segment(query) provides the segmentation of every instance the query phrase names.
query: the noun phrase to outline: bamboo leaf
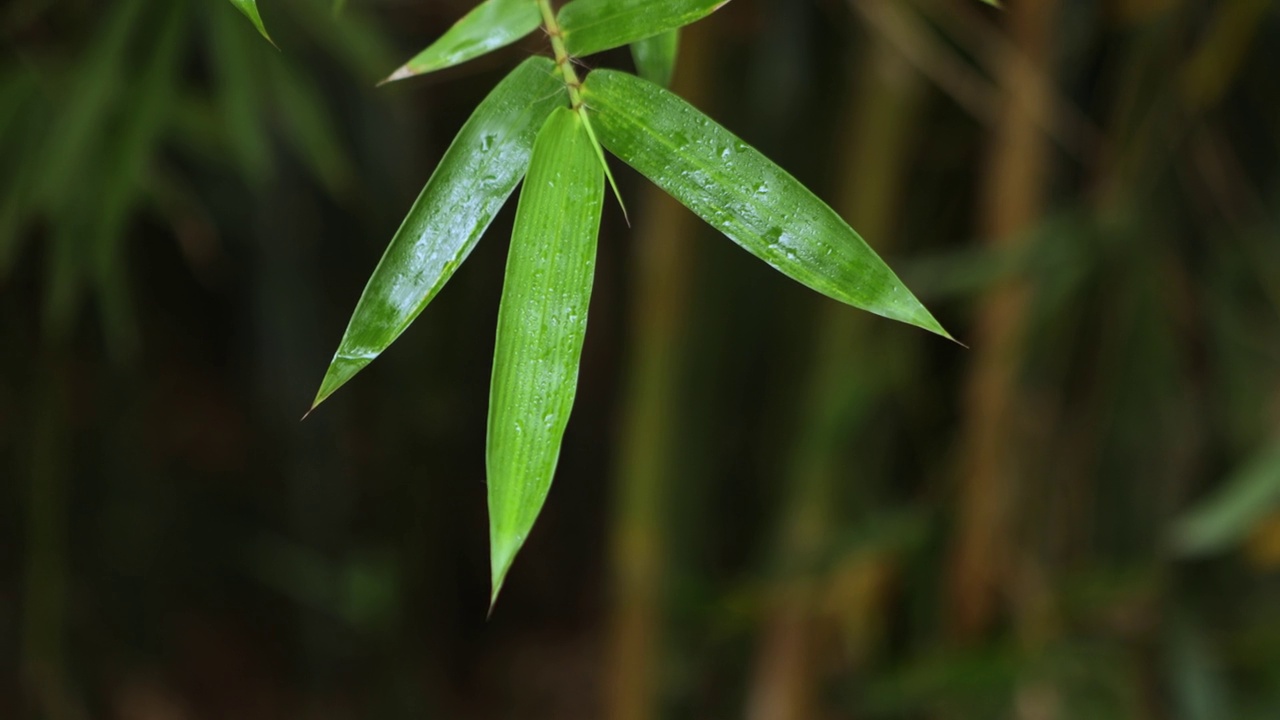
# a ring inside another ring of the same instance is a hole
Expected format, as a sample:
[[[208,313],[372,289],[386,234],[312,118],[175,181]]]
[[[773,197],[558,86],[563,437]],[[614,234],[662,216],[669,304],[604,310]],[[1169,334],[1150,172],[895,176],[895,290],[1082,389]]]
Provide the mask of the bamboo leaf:
[[[541,15],[536,0],[486,0],[461,19],[435,42],[389,76],[382,83],[395,81],[457,65],[513,43],[526,36],[541,24]]]
[[[488,425],[487,460],[493,601],[497,597],[513,560],[529,533],[550,489],[562,439],[575,396],[580,355],[584,339],[604,193],[604,176],[579,114],[565,108],[555,110],[537,137],[527,179],[522,188],[508,260],[498,323]]]
[[[262,57],[267,51],[243,31],[238,20],[229,13],[214,13],[211,29],[211,68],[215,81],[216,95],[215,112],[220,116],[219,129],[224,132],[230,149],[229,155],[238,165],[245,178],[251,185],[260,186],[273,173],[272,147],[267,124],[263,119],[269,115],[266,108],[267,93],[264,89],[264,74],[260,72]]]
[[[313,408],[371,362],[397,338],[437,294],[474,247],[527,169],[535,138],[544,119],[558,105],[565,105],[564,87],[548,58],[529,58],[508,75],[478,107],[448,149],[388,247],[368,283],[314,401]]]
[[[229,0],[239,11],[245,15],[264,38],[273,45],[275,44],[267,32],[264,25],[257,7],[256,0]]]
[[[558,20],[568,52],[575,56],[583,56],[626,45],[691,24],[705,17],[729,2],[729,0],[572,0],[559,11]]]
[[[585,102],[593,112],[593,124],[604,146],[741,246],[787,276],[823,294],[846,303],[951,338],[941,326],[868,245],[834,211],[788,173],[683,100],[652,83],[626,73],[598,69],[587,78],[583,91]]]
[[[1276,441],[1264,449],[1224,481],[1216,491],[1175,522],[1172,539],[1175,550],[1185,556],[1201,556],[1224,551],[1239,543],[1270,514],[1280,508],[1280,441]]]
[[[643,78],[663,87],[669,87],[673,74],[679,45],[679,30],[671,30],[631,44],[632,55],[639,74]]]

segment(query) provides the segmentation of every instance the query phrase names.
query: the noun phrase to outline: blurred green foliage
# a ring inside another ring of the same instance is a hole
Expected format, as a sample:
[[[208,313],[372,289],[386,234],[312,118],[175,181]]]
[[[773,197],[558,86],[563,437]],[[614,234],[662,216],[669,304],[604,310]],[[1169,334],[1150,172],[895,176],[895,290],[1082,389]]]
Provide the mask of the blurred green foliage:
[[[641,198],[632,240],[619,214],[607,212],[579,397],[549,508],[508,588],[508,605],[485,623],[484,404],[504,246],[481,247],[437,301],[440,306],[323,413],[297,424],[364,280],[445,146],[496,76],[541,42],[453,75],[373,91],[374,83],[464,13],[471,3],[350,2],[336,18],[328,0],[263,3],[276,51],[225,2],[11,2],[0,13],[0,717],[464,717],[1273,718],[1280,715],[1280,522],[1274,447],[1280,428],[1280,95],[1280,12],[1267,0],[1056,2],[1047,39],[1035,45],[1026,3],[996,11],[965,0],[737,0],[683,39],[673,86],[829,199],[903,275],[971,351],[860,321],[780,278],[694,223],[659,225],[661,197]],[[977,426],[999,428],[995,553],[962,556]],[[644,647],[617,643],[621,600],[644,595]],[[1027,188],[999,183],[1024,171],[1041,195],[1016,231],[996,222]],[[1038,170],[1000,165],[1014,126],[1043,157]],[[643,666],[653,677],[626,706],[607,699],[619,673]],[[972,590],[960,556],[991,581],[971,624],[958,609]],[[609,530],[634,500],[649,506],[625,537]],[[653,239],[674,226],[677,254],[652,254]],[[651,292],[641,297],[640,259],[653,264]],[[625,193],[642,193],[638,177],[618,172]],[[598,63],[626,67],[625,51]],[[898,108],[876,123],[869,108]]]

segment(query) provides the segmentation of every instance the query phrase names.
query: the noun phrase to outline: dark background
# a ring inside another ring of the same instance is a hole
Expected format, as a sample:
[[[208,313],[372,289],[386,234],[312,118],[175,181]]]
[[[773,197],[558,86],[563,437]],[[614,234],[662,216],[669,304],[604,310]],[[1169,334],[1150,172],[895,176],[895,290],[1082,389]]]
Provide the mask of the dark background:
[[[300,423],[369,273],[442,152],[477,102],[522,56],[548,51],[542,36],[452,70],[375,89],[374,83],[444,31],[472,3],[353,0],[335,17],[329,0],[261,0],[276,51],[224,0],[9,0],[0,18],[0,717],[145,720],[216,718],[1018,718],[1280,718],[1280,50],[1280,11],[1268,0],[1011,1],[1003,13],[973,0],[737,0],[685,33],[675,89],[795,174],[857,227],[968,349],[825,300],[771,271],[614,161],[634,226],[608,201],[578,398],[546,509],[487,621],[488,566],[483,457],[488,381],[512,206],[414,327],[345,389]],[[587,59],[588,66],[632,67],[623,50]]]

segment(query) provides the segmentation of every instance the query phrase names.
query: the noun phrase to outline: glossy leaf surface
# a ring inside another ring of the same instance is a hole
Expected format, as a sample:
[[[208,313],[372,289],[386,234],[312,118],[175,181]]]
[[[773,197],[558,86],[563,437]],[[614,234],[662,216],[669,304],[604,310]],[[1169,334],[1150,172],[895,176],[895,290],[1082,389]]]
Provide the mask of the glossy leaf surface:
[[[636,42],[631,45],[633,58],[640,76],[647,80],[663,87],[669,87],[674,72],[679,42],[679,30],[672,30]]]
[[[744,248],[784,274],[825,295],[860,308],[950,337],[916,298],[859,235],[827,205],[784,170],[680,98],[634,75],[601,69],[589,75],[583,90],[600,141],[611,151]]]
[[[383,82],[389,82],[427,73],[460,64],[520,40],[541,25],[541,15],[536,0],[486,0],[461,19],[435,42],[393,73]]]
[[[510,248],[498,322],[488,424],[487,465],[493,599],[497,598],[508,569],[531,529],[545,501],[557,463],[560,446],[574,400],[593,277],[604,190],[603,171],[579,115],[569,109],[557,109],[539,134],[521,195]]]
[[[508,75],[477,108],[445,154],[388,247],[364,291],[312,407],[316,406],[387,348],[421,312],[463,262],[526,171],[538,129],[553,109],[566,103],[563,83],[553,73],[553,62],[545,58],[529,58]]]
[[[561,9],[558,18],[568,52],[575,56],[583,56],[626,45],[696,22],[726,4],[730,0],[572,0]]]
[[[231,3],[242,13],[246,16],[263,37],[274,44],[266,30],[262,20],[255,0],[230,0]]]

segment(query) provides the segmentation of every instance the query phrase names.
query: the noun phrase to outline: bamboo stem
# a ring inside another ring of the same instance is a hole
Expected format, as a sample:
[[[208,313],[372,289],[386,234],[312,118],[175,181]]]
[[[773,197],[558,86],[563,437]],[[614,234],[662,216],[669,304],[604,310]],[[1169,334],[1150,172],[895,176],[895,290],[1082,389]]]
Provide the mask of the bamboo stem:
[[[581,93],[581,82],[574,68],[573,60],[567,51],[563,38],[563,32],[558,24],[554,11],[549,0],[537,0],[543,19],[544,28],[552,45],[557,69],[562,73],[570,98],[572,107],[576,112],[583,104]]]
[[[678,402],[694,262],[689,236],[695,226],[694,216],[656,186],[648,185],[643,201],[646,208],[634,244],[630,353],[620,422],[619,453],[614,473],[617,485],[612,526],[612,599],[606,716],[614,720],[645,720],[659,716],[660,683],[658,673],[663,653],[664,586],[670,560],[664,539],[669,532],[670,507],[667,497],[675,465],[675,448],[680,422]],[[676,78],[676,91],[697,103],[710,81],[707,30],[699,26],[683,35],[681,52],[684,60]]]
[[[763,626],[747,715],[754,720],[804,720],[817,715],[821,676],[822,598],[825,579],[807,570],[831,543],[832,535],[843,520],[835,511],[839,488],[852,481],[845,459],[852,417],[864,416],[870,405],[867,384],[850,376],[850,368],[869,368],[872,362],[863,349],[880,345],[869,341],[872,328],[866,317],[832,302],[822,306],[804,404],[799,411],[801,427],[791,454],[785,487],[793,488],[775,545],[782,576]],[[904,188],[915,118],[920,107],[922,80],[898,51],[876,33],[859,59],[859,89],[845,111],[848,119],[840,125],[853,127],[847,159],[840,164],[850,171],[842,178],[845,215],[881,248],[891,245],[892,229]],[[845,566],[858,576],[853,584],[870,591],[840,610],[842,624],[852,628],[877,627],[858,616],[876,612],[883,563],[858,561]],[[844,638],[855,656],[874,641],[868,632],[855,632],[860,636]],[[861,5],[880,5],[886,0],[865,0]]]
[[[1015,278],[992,289],[982,303],[975,324],[974,352],[965,391],[959,507],[949,582],[951,589],[950,630],[956,641],[973,642],[993,624],[1003,594],[1014,592],[1011,549],[1017,547],[1015,528],[1011,527],[1016,459],[1011,449],[1017,446],[1018,379],[1029,290]],[[994,247],[1007,251],[1025,241],[1025,232],[1038,220],[1043,209],[1048,154],[1045,139],[1034,119],[1045,108],[1028,106],[1033,101],[1045,103],[1044,95],[1017,91],[1024,84],[1031,83],[1036,74],[1023,67],[1024,61],[1046,66],[1056,3],[1050,1],[1012,5],[1007,12],[1014,44],[1023,51],[1001,70],[1011,91],[992,134],[989,164],[981,194],[981,232]]]

